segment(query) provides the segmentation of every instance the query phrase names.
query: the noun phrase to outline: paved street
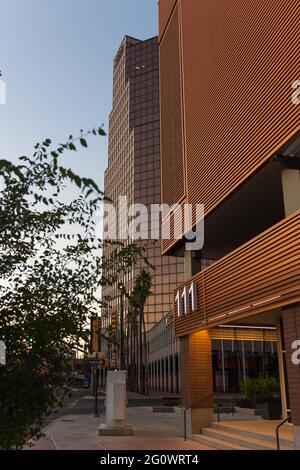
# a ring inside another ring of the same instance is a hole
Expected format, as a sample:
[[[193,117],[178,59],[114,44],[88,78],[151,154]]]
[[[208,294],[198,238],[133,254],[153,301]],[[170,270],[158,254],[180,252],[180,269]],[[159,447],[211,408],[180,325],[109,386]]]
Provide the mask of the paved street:
[[[64,407],[56,410],[56,412],[52,413],[48,419],[46,425],[50,424],[53,420],[67,415],[74,414],[78,415],[85,414],[94,414],[94,406],[95,400],[89,389],[71,389],[72,397],[66,397]],[[140,407],[147,406],[164,405],[163,401],[160,395],[143,396],[135,393],[128,393],[128,407]],[[104,407],[105,393],[99,390],[98,399],[99,413],[104,413]]]
[[[66,396],[64,399],[64,406],[55,410],[45,421],[45,426],[49,425],[54,420],[69,414],[75,413],[78,414],[86,414],[91,413],[91,400],[86,401],[85,397],[90,394],[89,390],[81,389],[72,389],[70,397]]]
[[[71,398],[66,399],[64,408],[52,414],[44,430],[45,436],[33,446],[32,450],[133,450],[138,449],[145,450],[158,449],[165,450],[169,449],[178,450],[209,450],[209,447],[190,441],[183,441],[183,429],[182,416],[176,413],[152,413],[151,406],[162,404],[162,399],[158,396],[145,397],[134,394],[129,394],[128,407],[128,421],[133,427],[135,435],[124,437],[98,437],[98,426],[105,421],[104,406],[104,394],[99,395],[99,417],[94,417],[94,400],[88,390],[74,390]]]

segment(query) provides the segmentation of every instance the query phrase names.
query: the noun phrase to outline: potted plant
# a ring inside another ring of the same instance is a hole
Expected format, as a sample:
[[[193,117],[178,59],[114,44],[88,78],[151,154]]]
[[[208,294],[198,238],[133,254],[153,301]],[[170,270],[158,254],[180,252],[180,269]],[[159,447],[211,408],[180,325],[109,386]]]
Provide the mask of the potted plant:
[[[242,390],[246,397],[248,399],[255,403],[260,412],[263,419],[273,420],[280,419],[281,415],[281,403],[279,397],[279,385],[277,379],[273,377],[261,377],[256,379],[247,378],[242,385]]]

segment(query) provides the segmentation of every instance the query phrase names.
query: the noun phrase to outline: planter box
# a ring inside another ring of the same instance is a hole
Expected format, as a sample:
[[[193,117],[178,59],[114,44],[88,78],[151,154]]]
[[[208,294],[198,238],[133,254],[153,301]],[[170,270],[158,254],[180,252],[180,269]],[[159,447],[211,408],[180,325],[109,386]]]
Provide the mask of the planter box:
[[[156,406],[152,407],[152,412],[155,413],[170,413],[174,412],[174,407],[170,406]]]
[[[178,406],[180,403],[180,398],[178,397],[167,396],[163,396],[162,399],[164,405],[162,406]]]
[[[252,408],[246,408],[242,407],[236,406],[234,407],[235,411],[236,412],[242,414],[254,416],[256,416],[260,415],[260,411],[258,409]]]
[[[277,420],[281,418],[282,408],[281,410],[281,405],[280,401],[268,401],[270,402],[259,403],[257,404],[260,414],[263,419],[270,420]]]

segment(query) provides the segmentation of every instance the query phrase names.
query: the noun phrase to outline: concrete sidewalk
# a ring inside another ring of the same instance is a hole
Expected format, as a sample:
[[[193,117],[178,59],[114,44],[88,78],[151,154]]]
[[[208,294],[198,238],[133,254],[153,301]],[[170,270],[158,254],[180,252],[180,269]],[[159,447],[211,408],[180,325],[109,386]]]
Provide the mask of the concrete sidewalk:
[[[206,446],[189,440],[184,441],[183,436],[183,427],[182,416],[175,413],[153,413],[149,407],[137,407],[133,408],[128,408],[128,423],[132,425],[134,430],[134,435],[125,437],[113,436],[98,436],[98,426],[106,420],[103,414],[100,418],[96,418],[92,415],[67,415],[52,422],[44,432],[46,436],[35,444],[32,450],[148,450],[214,450]]]

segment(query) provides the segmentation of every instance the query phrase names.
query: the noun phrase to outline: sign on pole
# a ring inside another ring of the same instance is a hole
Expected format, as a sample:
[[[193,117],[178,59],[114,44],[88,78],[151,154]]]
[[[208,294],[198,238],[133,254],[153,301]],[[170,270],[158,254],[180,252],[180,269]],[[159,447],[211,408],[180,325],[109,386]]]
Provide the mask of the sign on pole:
[[[91,367],[99,367],[101,363],[101,360],[93,357],[89,358],[88,359],[88,365]]]

